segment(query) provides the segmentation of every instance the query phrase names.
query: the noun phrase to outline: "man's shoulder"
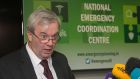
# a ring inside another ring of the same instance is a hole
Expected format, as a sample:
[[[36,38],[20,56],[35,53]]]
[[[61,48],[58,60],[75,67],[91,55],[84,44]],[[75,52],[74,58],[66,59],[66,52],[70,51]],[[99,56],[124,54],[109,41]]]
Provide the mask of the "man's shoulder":
[[[67,62],[67,59],[65,55],[64,54],[57,51],[54,51],[52,55],[52,59],[53,58],[57,60],[66,60]]]
[[[57,51],[54,51],[52,55],[52,56],[57,57],[66,57],[64,54]]]
[[[0,62],[12,61],[13,60],[19,56],[19,52],[17,51],[13,51],[15,52],[10,52],[10,53],[6,55],[1,57],[0,60]]]
[[[7,62],[12,61],[10,62],[17,60],[19,60],[20,56],[21,58],[21,53],[24,49],[25,48],[20,48],[22,49],[19,49],[15,51],[11,52],[8,54],[4,56],[3,56],[0,58],[0,62]]]

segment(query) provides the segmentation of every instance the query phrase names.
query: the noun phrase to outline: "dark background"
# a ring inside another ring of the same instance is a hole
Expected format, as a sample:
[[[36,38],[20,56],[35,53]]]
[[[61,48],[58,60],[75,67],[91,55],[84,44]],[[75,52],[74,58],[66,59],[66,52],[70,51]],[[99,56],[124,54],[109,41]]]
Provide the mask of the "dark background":
[[[12,1],[8,0],[9,1],[5,0],[1,0],[0,3],[0,57],[5,55],[20,48],[22,47],[20,46],[22,46],[24,42],[23,43],[22,27],[23,16],[22,15],[22,0],[10,0]]]

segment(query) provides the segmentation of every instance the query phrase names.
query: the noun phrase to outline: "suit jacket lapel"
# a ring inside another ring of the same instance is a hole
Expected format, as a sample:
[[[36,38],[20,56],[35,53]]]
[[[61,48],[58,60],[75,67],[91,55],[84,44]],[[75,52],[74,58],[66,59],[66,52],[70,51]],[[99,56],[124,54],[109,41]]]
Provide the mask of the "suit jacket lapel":
[[[21,51],[21,69],[25,78],[26,79],[37,79],[34,69],[28,54],[25,48],[25,46]]]
[[[64,73],[62,68],[59,62],[61,62],[61,60],[56,57],[57,55],[55,54],[57,54],[54,50],[52,57],[52,64],[56,73],[58,79],[65,79],[64,75],[65,76],[64,74],[66,73]]]
[[[54,58],[52,63],[55,70],[56,74],[58,78],[59,79],[64,79],[62,75],[63,75],[62,70],[61,68],[60,70],[59,63],[55,62],[58,60],[55,59]]]

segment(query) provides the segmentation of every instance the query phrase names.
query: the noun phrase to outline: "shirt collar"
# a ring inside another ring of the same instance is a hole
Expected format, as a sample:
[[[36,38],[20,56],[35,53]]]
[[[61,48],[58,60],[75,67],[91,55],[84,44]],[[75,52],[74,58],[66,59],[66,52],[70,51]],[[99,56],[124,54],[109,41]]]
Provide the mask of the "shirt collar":
[[[27,51],[30,58],[32,62],[33,66],[36,66],[34,67],[38,66],[41,61],[41,59],[37,57],[30,47],[29,46],[27,42],[26,47]]]
[[[41,61],[41,59],[37,57],[30,47],[29,48],[29,44],[27,42],[26,47],[27,51],[33,65],[35,67],[39,65]],[[52,64],[52,60],[51,57],[46,60],[48,60],[48,64]]]

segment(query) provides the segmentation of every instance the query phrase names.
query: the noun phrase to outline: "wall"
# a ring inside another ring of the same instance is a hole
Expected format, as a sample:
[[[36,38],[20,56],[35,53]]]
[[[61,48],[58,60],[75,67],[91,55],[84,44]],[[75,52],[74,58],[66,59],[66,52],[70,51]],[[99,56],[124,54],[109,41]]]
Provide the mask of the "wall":
[[[21,13],[22,9],[22,0],[8,0],[10,1],[5,0],[1,0],[0,3],[0,57],[9,53],[18,49],[22,46],[24,42],[23,43],[22,27],[22,19],[23,17]]]

